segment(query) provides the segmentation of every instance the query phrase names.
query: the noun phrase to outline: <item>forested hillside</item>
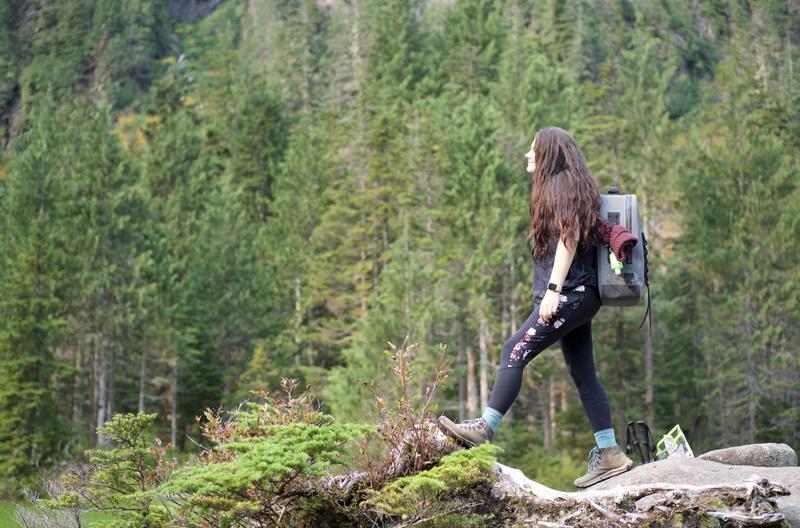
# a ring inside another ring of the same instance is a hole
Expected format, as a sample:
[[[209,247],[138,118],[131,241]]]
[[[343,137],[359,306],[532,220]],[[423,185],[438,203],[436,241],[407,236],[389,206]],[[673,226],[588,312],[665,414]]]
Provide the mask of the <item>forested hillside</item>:
[[[413,362],[417,373],[433,373],[442,344],[454,370],[434,400],[439,412],[462,418],[475,417],[485,407],[502,345],[532,310],[531,260],[526,248],[530,183],[523,156],[538,128],[558,125],[574,134],[603,193],[612,184],[640,199],[649,244],[652,326],[639,327],[646,308],[603,308],[593,322],[594,353],[611,404],[618,441],[623,442],[626,421],[646,418],[660,434],[679,422],[696,451],[756,441],[781,441],[800,449],[800,69],[800,4],[795,0],[223,0],[5,0],[0,3],[0,427],[0,486],[6,490],[99,442],[95,431],[119,412],[156,412],[157,434],[182,450],[192,450],[203,408],[233,407],[257,389],[277,390],[283,377],[297,378],[319,391],[327,411],[343,422],[376,420],[366,381],[391,396],[392,363],[386,343],[419,342]],[[500,458],[548,483],[582,465],[593,436],[557,346],[528,365],[523,389],[495,439],[508,449]]]

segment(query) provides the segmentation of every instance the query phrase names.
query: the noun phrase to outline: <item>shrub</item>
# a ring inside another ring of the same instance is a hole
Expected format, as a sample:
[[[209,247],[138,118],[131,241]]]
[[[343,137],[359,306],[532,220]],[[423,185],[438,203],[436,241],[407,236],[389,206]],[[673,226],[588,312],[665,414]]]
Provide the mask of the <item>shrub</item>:
[[[258,526],[262,527],[383,525],[414,523],[442,526],[459,516],[476,513],[494,477],[490,470],[498,447],[490,445],[449,454],[455,446],[436,431],[428,411],[437,385],[447,376],[442,356],[421,402],[413,403],[409,392],[413,384],[409,359],[415,347],[404,342],[399,348],[393,346],[394,371],[400,384],[396,401],[388,402],[372,388],[382,420],[379,425],[335,423],[332,417],[320,411],[319,401],[308,389],[296,395],[297,380],[282,379],[282,394],[255,393],[258,401],[249,401],[230,412],[206,410],[203,419],[199,419],[201,453],[182,465],[166,461],[166,450],[157,439],[148,441],[146,432],[155,414],[117,415],[97,432],[114,443],[113,449],[89,451],[88,461],[74,465],[59,478],[45,483],[46,501],[33,497],[34,510],[26,510],[26,526],[41,528],[80,526],[81,514],[89,509],[110,512],[114,518],[103,526],[135,528]],[[482,524],[473,518],[472,527]]]
[[[494,454],[502,450],[494,444],[484,444],[473,449],[456,451],[442,458],[439,464],[432,468],[418,473],[397,479],[381,489],[369,492],[370,497],[362,502],[363,506],[374,508],[378,512],[402,516],[404,518],[423,519],[470,509],[470,496],[485,495],[486,490],[479,488],[489,486],[495,481],[490,470],[495,460]]]
[[[155,491],[158,485],[167,480],[174,467],[174,463],[166,461],[166,454],[171,445],[163,446],[158,438],[149,441],[145,432],[156,418],[155,414],[118,414],[98,430],[98,436],[116,443],[117,447],[107,450],[93,450],[86,453],[88,460],[72,465],[56,479],[47,481],[41,486],[47,497],[40,500],[38,494],[28,494],[33,504],[32,509],[20,506],[17,511],[17,520],[24,526],[37,527],[64,526],[69,518],[69,525],[80,526],[81,515],[88,510],[111,512],[113,519],[104,525],[110,528],[131,528],[135,527],[158,528],[171,525],[168,509]]]

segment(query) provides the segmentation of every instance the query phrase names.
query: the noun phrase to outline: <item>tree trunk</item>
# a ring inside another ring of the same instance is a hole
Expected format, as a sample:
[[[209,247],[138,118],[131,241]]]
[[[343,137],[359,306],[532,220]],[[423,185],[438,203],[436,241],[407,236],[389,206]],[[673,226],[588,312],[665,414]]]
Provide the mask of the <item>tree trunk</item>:
[[[405,286],[403,292],[403,305],[404,323],[407,335],[412,333],[411,308],[411,295],[413,287],[411,277],[406,263],[404,267],[404,278]],[[409,261],[410,254],[409,237],[409,222],[408,213],[403,209],[401,212],[403,228],[403,241],[404,253],[407,264]]]
[[[551,447],[558,433],[555,421],[557,394],[557,383],[551,378],[548,384],[549,392],[549,396],[548,400],[549,404],[550,424],[551,430],[550,436],[551,440]]]
[[[507,268],[501,275],[501,294],[500,298],[501,304],[501,317],[500,334],[504,336],[513,334],[515,330],[510,328],[509,303],[510,305],[510,279],[508,275],[510,270]]]
[[[467,361],[467,414],[473,417],[477,413],[478,407],[478,389],[476,377],[475,375],[476,363],[472,347],[468,345],[465,348],[465,353]]]
[[[623,392],[624,402],[618,402],[618,404],[612,407],[612,424],[622,424],[626,423],[626,409],[631,408],[629,400],[629,391]],[[615,327],[616,333],[615,337],[617,350],[623,350],[625,345],[625,331],[624,324],[621,317],[616,320],[618,321]],[[621,310],[623,308],[617,308],[617,310]]]
[[[516,295],[515,291],[516,279],[515,268],[513,254],[510,260],[510,325],[511,333],[508,335],[512,335],[518,329],[518,312]]]
[[[148,335],[146,331],[143,336],[143,344],[141,354],[139,387],[138,410],[141,413],[145,412],[145,389],[146,367],[148,348]]]
[[[527,392],[528,396],[527,407],[526,420],[529,432],[533,433],[536,429],[536,399],[537,389],[533,379],[529,376],[525,376],[525,383],[529,390]]]
[[[176,357],[172,366],[170,390],[171,410],[171,442],[174,447],[177,447],[177,404],[178,382],[178,358]]]
[[[294,337],[294,342],[298,351],[302,350],[303,340],[303,316],[301,278],[295,277],[294,282],[295,304]],[[313,341],[306,339],[305,343],[309,364],[312,365],[314,356]],[[307,311],[306,326],[307,329],[312,327],[313,317],[310,311]],[[295,365],[300,365],[300,353],[294,355]]]
[[[382,244],[383,248],[382,255],[380,258],[379,275],[382,274],[389,262],[388,251],[390,245],[389,234],[389,229],[388,218],[383,217],[381,221]],[[377,281],[375,285],[376,291],[378,286]]]
[[[303,114],[309,114],[311,106],[311,94],[312,58],[311,51],[312,47],[310,42],[308,42],[309,34],[312,32],[308,10],[308,6],[306,2],[300,2],[303,32],[303,36],[306,41],[303,47],[302,72],[302,86],[301,84]]]
[[[98,393],[97,381],[99,377],[99,371],[98,356],[93,336],[87,340],[87,345],[89,345],[91,352],[89,360],[90,362],[89,368],[90,374],[90,390],[91,394],[90,399],[90,416],[88,421],[90,445],[94,447],[97,443],[96,429],[95,425],[97,420],[98,408]]]
[[[548,451],[552,448],[552,420],[550,400],[550,385],[552,384],[552,380],[548,378],[543,385],[540,385],[540,394],[544,397],[539,399],[542,401],[543,433],[543,448]]]
[[[103,426],[106,421],[107,403],[107,385],[108,381],[107,372],[108,368],[107,365],[106,350],[104,346],[97,347],[97,337],[93,338],[95,352],[98,359],[97,390],[97,412],[95,428],[99,428]],[[97,443],[103,445],[107,444],[107,440],[101,439]]]
[[[300,351],[302,342],[301,333],[303,319],[301,289],[301,282],[300,277],[296,277],[293,279],[294,299],[294,337],[293,341],[298,351],[299,349]]]
[[[463,333],[463,326],[460,321],[460,318],[457,317],[453,325],[455,332],[455,340],[458,350],[457,361],[458,383],[458,403],[459,421],[464,421],[467,417],[467,397],[466,372],[464,368],[467,362],[465,351],[465,341]]]
[[[746,351],[746,372],[747,394],[747,416],[748,422],[747,435],[748,443],[755,442],[757,414],[757,398],[759,397],[760,389],[757,378],[757,366],[755,358],[755,346],[751,343],[745,343]],[[745,297],[745,307],[746,311],[744,312],[746,336],[753,336],[753,328],[751,322],[751,315],[757,307],[754,307],[749,292]]]
[[[793,70],[792,49],[791,38],[792,34],[790,28],[790,17],[786,17],[785,20],[786,48],[787,56],[788,78],[787,86],[793,86]],[[791,13],[793,0],[787,0],[787,8]],[[796,14],[798,14],[796,8],[795,10]]]
[[[480,395],[480,410],[485,409],[488,403],[489,393],[488,371],[489,367],[488,350],[490,337],[487,319],[485,313],[481,312],[479,327],[479,332],[480,368],[479,373]]]
[[[459,421],[462,422],[467,418],[467,389],[465,380],[465,376],[463,373],[459,373],[458,379],[459,393]],[[463,347],[461,347],[458,356],[458,365],[461,366],[465,364],[466,360]]]
[[[359,10],[360,2],[352,2],[353,13],[352,14],[352,24],[350,28],[350,36],[352,64],[352,70],[358,86],[361,86],[362,72],[362,66],[360,42],[360,14]]]
[[[108,371],[107,395],[106,399],[107,403],[106,420],[110,419],[115,414],[115,373],[116,369],[115,365],[116,361],[116,344],[111,347],[110,352]]]
[[[223,398],[227,398],[231,392],[231,386],[232,380],[229,374],[231,370],[232,358],[233,353],[230,346],[224,340],[223,343],[223,370]]]
[[[76,428],[80,426],[82,419],[84,394],[82,394],[82,382],[84,375],[83,364],[83,350],[79,341],[75,351],[75,375],[73,383],[73,391],[72,402],[73,406],[72,413],[72,421]]]
[[[644,358],[645,372],[645,405],[646,419],[649,426],[653,429],[655,428],[654,409],[653,366],[653,349],[652,338],[649,331],[645,331],[645,354]],[[651,318],[648,312],[647,319]],[[649,324],[648,320],[645,324]]]

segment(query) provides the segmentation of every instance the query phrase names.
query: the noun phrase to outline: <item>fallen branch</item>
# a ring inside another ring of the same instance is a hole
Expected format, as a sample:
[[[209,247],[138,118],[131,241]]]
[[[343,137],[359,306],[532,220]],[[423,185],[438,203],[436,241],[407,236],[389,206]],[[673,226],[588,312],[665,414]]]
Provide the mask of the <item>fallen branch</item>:
[[[709,516],[727,521],[733,521],[744,522],[748,526],[756,526],[760,527],[779,526],[783,523],[784,515],[780,513],[763,514],[755,515],[731,511],[709,510],[707,513]]]

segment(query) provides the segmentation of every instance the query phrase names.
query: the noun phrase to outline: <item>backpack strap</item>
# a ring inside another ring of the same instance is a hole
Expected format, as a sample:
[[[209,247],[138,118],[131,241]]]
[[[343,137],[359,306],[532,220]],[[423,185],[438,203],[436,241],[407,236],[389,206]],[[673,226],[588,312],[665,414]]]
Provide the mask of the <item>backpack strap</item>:
[[[648,314],[650,313],[651,309],[650,295],[649,284],[646,285],[647,289],[648,303],[646,311],[642,321],[640,324],[639,328],[640,330],[643,325],[644,321],[648,318]],[[652,338],[652,321],[651,319],[648,321],[649,325],[649,331]]]
[[[647,241],[644,233],[642,230],[641,235],[643,244],[644,260],[644,280],[646,285],[647,291],[648,302],[646,311],[641,323],[640,324],[639,328],[640,330],[646,318],[648,320],[648,314],[651,314],[651,303],[649,285],[649,278],[647,260],[648,250],[647,245]],[[648,321],[649,327],[650,336],[652,337],[652,318],[650,317]]]

